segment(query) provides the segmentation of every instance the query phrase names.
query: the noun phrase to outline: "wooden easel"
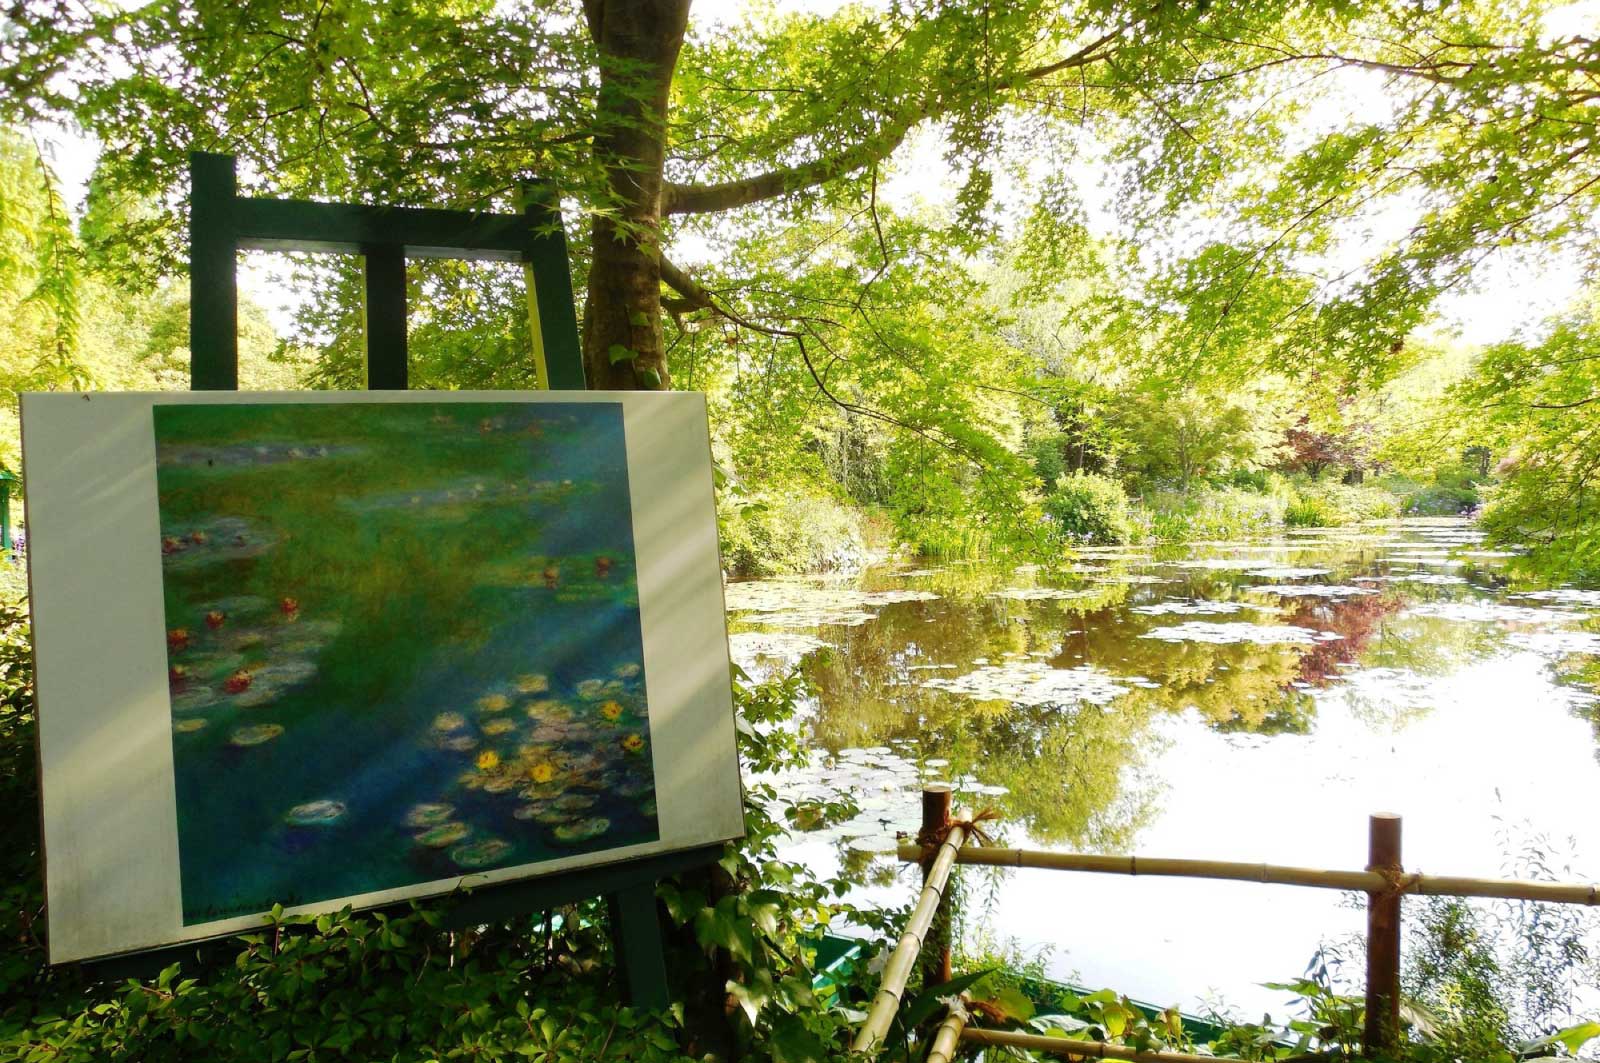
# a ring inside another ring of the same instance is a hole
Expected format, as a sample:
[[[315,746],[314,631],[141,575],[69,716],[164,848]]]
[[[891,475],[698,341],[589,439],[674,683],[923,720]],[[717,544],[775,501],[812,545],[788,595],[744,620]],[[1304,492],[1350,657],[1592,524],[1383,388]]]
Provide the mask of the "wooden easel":
[[[364,257],[367,389],[400,391],[408,387],[405,284],[405,259],[425,257],[519,262],[524,266],[537,381],[542,389],[583,390],[585,380],[571,291],[570,264],[557,201],[547,186],[527,185],[520,215],[239,197],[234,157],[228,155],[193,153],[191,157],[190,276],[191,387],[195,390],[238,390],[236,253],[240,249],[358,254]],[[658,878],[715,862],[722,847],[712,846],[476,889],[450,912],[452,925],[473,925],[537,911],[599,895],[607,897],[614,945],[623,968],[630,1003],[660,1010],[671,1003],[655,891]],[[191,944],[101,962],[95,966],[107,975],[150,969],[196,950]]]

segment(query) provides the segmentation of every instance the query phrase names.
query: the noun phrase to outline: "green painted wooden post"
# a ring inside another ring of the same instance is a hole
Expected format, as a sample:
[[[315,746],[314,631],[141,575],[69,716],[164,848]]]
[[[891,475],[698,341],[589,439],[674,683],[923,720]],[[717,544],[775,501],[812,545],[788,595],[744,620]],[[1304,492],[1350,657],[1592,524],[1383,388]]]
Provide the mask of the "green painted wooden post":
[[[366,387],[370,390],[405,390],[408,385],[406,296],[406,270],[404,248],[398,244],[383,244],[366,248],[364,256],[364,293],[366,360]]]
[[[190,313],[191,386],[195,390],[237,390],[236,254],[238,246],[234,214],[237,184],[232,156],[193,152],[190,157],[191,193],[190,222]]]
[[[522,188],[520,215],[237,197],[234,158],[197,152],[191,155],[191,387],[197,391],[238,389],[236,254],[241,249],[359,254],[364,255],[367,389],[405,389],[408,385],[405,272],[406,255],[520,262],[524,267],[537,378],[542,388],[583,391],[586,382],[572,296],[570,263],[556,195],[551,187],[533,182]],[[655,889],[659,876],[714,862],[721,848],[712,848],[478,889],[457,910],[480,922],[601,893],[607,895],[613,940],[631,1004],[661,1010],[671,1003]],[[167,951],[191,955],[194,945]]]
[[[524,262],[530,317],[541,386],[557,390],[582,390],[587,387],[571,290],[570,261],[555,191],[547,185],[531,183],[521,187],[520,198],[529,236]]]

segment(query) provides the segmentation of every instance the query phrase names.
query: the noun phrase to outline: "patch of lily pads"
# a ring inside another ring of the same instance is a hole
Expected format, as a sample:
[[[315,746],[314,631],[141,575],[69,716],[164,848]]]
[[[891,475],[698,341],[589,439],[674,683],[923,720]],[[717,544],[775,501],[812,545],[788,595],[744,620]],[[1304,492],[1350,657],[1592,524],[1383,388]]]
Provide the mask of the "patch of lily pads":
[[[1405,615],[1442,619],[1468,623],[1510,623],[1536,625],[1561,624],[1585,618],[1587,614],[1562,609],[1520,606],[1487,600],[1432,602],[1412,606]]]
[[[752,622],[775,627],[817,627],[830,625],[855,626],[876,620],[876,609],[893,604],[937,600],[940,596],[930,591],[902,589],[896,590],[864,591],[847,588],[815,586],[798,580],[766,580],[729,583],[725,591],[725,606],[731,614],[749,614]]]
[[[1022,601],[1071,600],[1094,596],[1097,592],[1080,589],[1070,589],[1050,587],[1038,587],[1022,588],[1006,588],[990,592],[987,596],[991,598]]]
[[[1173,599],[1155,603],[1131,607],[1130,612],[1141,615],[1155,616],[1172,615],[1222,615],[1233,614],[1246,610],[1264,610],[1272,607],[1259,604],[1229,601]]]
[[[1600,633],[1570,630],[1563,631],[1525,632],[1512,634],[1508,640],[1512,645],[1544,655],[1555,656],[1579,655],[1600,656]]]
[[[786,663],[794,663],[807,654],[824,647],[828,644],[815,636],[793,632],[746,631],[729,635],[730,654],[735,663],[746,666],[758,660],[768,660]]]
[[[1438,586],[1455,586],[1466,585],[1470,582],[1464,577],[1452,574],[1413,572],[1381,576],[1365,575],[1351,577],[1355,581],[1363,583],[1372,582],[1391,582]]]
[[[1572,605],[1587,606],[1600,608],[1600,589],[1555,588],[1544,590],[1511,594],[1513,598]]]
[[[934,676],[922,679],[919,685],[983,701],[1004,701],[1031,707],[1052,706],[1069,706],[1085,703],[1104,706],[1127,692],[1128,688],[1109,674],[1087,665],[1068,669],[1054,668],[1026,658],[995,665],[986,665],[959,677]]]
[[[271,533],[239,517],[219,517],[203,521],[163,527],[160,543],[163,566],[168,569],[181,570],[254,558],[266,552],[276,545],[278,539]]]
[[[1334,641],[1343,637],[1335,633],[1288,625],[1265,625],[1242,622],[1229,622],[1215,623],[1200,621],[1190,621],[1179,625],[1161,627],[1142,633],[1141,638],[1172,642],[1191,642],[1216,644],[1297,645],[1313,645],[1320,642]]]

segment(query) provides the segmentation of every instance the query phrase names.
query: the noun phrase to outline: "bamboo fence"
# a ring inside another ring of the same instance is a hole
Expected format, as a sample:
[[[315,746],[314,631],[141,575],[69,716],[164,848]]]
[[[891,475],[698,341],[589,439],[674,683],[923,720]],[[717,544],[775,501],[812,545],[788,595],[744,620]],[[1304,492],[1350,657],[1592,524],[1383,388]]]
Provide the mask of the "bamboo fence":
[[[924,885],[919,901],[886,965],[878,994],[852,1045],[853,1053],[876,1054],[900,1006],[905,986],[925,942],[936,945],[940,954],[924,958],[924,985],[949,981],[949,911],[941,911],[949,877],[957,864],[1240,881],[1364,892],[1368,895],[1366,1017],[1362,1048],[1369,1054],[1391,1048],[1398,1039],[1401,898],[1409,894],[1503,899],[1600,906],[1600,884],[1572,884],[1405,873],[1401,861],[1401,821],[1399,816],[1380,812],[1369,817],[1368,868],[1356,871],[1208,860],[1048,852],[981,845],[962,847],[974,830],[951,820],[948,786],[927,788],[923,794],[923,825],[916,844],[899,846],[900,860],[924,863]],[[963,1014],[954,1008],[934,1033],[928,1063],[951,1063],[960,1043],[1016,1047],[1078,1058],[1105,1058],[1147,1063],[1197,1063],[1215,1058],[1174,1052],[1143,1051],[1121,1045],[1018,1032],[968,1027]]]
[[[960,1035],[961,1041],[982,1046],[1006,1046],[1077,1058],[1099,1058],[1132,1061],[1136,1063],[1218,1063],[1217,1057],[1175,1052],[1144,1051],[1120,1045],[1004,1030],[972,1028],[968,1026]]]
[[[898,1010],[906,983],[920,952],[924,938],[938,911],[956,857],[966,838],[965,828],[953,824],[946,830],[927,872],[919,901],[908,918],[905,929],[886,964],[879,990],[852,1046],[852,1052],[872,1052],[883,1041]],[[949,809],[949,789],[933,791],[943,795],[943,808]],[[927,826],[929,806],[940,803],[924,801],[924,822]]]
[[[1372,893],[1396,888],[1401,894],[1492,898],[1600,906],[1600,884],[1567,884],[1522,880],[1496,879],[1404,873],[1395,880],[1377,871],[1329,870],[1292,866],[1197,859],[1067,853],[1008,848],[971,847],[962,850],[956,861],[963,865],[983,865],[1145,876],[1180,877],[1254,882]],[[898,851],[901,861],[913,862],[919,859],[920,847],[902,844]]]

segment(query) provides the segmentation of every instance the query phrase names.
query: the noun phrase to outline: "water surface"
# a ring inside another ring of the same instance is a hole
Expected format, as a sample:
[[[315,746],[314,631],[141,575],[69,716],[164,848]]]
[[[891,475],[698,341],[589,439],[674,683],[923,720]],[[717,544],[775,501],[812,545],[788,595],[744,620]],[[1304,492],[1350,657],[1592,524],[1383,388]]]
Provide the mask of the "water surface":
[[[796,834],[792,852],[825,873],[845,867],[872,898],[908,904],[914,878],[886,855],[897,831],[916,831],[918,787],[936,779],[956,784],[959,806],[1000,810],[1003,844],[1073,851],[1120,852],[1350,868],[1364,867],[1368,812],[1402,813],[1408,869],[1488,877],[1520,872],[1510,858],[1531,843],[1550,853],[1560,878],[1600,881],[1599,699],[1591,689],[1600,666],[1600,591],[1518,582],[1506,552],[1488,549],[1468,522],[1431,520],[1313,531],[1262,541],[1086,551],[1058,569],[883,565],[856,577],[730,583],[728,598],[735,658],[757,674],[800,664],[816,690],[801,727],[816,751],[813,768],[778,781],[787,799],[820,800],[847,792],[861,804],[861,815]],[[1361,931],[1365,917],[1337,892],[1247,884],[1030,871],[968,871],[967,932],[1049,951],[1050,971],[1166,1003],[1221,999],[1246,1011],[1283,1010],[1285,997],[1258,984],[1299,974],[1320,943]]]

